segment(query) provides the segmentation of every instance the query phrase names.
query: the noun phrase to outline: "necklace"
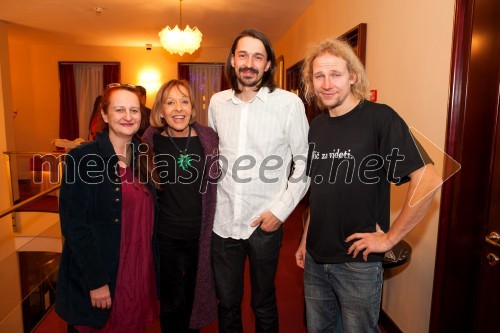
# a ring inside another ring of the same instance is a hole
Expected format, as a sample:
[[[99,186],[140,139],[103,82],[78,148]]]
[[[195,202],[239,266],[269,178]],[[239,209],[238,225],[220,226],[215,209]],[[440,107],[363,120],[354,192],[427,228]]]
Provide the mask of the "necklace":
[[[167,126],[166,132],[167,136],[170,140],[176,149],[179,151],[180,155],[177,159],[177,163],[178,167],[185,171],[191,166],[192,161],[191,157],[187,152],[189,145],[191,137],[191,126],[189,126],[189,130],[188,137],[184,150],[181,150],[177,145],[171,136],[170,136],[168,127]]]

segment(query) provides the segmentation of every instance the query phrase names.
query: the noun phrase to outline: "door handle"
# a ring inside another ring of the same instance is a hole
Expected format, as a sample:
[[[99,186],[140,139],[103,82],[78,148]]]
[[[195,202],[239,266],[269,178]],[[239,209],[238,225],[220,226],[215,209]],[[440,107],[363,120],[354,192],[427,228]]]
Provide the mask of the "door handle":
[[[498,256],[492,253],[488,253],[487,258],[487,260],[490,266],[495,266],[500,260]]]
[[[497,232],[491,232],[490,235],[489,235],[485,237],[485,241],[489,244],[494,245],[492,246],[500,247],[500,242],[499,244],[500,236]]]

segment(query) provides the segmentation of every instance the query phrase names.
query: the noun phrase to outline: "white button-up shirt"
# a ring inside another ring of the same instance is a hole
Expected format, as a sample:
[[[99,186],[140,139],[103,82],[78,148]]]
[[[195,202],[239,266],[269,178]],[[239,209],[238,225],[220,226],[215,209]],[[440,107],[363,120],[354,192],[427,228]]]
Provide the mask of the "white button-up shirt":
[[[308,147],[307,140],[308,124],[303,103],[297,95],[281,89],[276,89],[270,94],[268,87],[263,87],[251,101],[245,103],[236,97],[233,90],[225,90],[212,96],[209,107],[209,125],[219,134],[219,147],[222,175],[217,187],[217,202],[213,231],[222,238],[248,239],[255,229],[250,224],[263,213],[269,210],[283,222],[293,210],[307,191],[309,184],[305,171]],[[293,156],[293,173],[290,177],[290,168]]]

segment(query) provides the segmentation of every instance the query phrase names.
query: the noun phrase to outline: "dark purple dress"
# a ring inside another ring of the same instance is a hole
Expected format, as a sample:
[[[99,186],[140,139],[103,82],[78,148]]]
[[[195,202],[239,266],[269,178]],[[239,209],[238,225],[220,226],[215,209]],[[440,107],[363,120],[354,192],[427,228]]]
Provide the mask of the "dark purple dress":
[[[78,332],[143,332],[146,326],[157,320],[159,310],[157,297],[154,262],[152,247],[152,238],[155,208],[153,195],[149,191],[145,185],[140,184],[133,174],[130,168],[120,168],[122,187],[122,218],[120,252],[120,259],[115,292],[111,312],[105,325],[101,330],[85,326],[77,326]]]

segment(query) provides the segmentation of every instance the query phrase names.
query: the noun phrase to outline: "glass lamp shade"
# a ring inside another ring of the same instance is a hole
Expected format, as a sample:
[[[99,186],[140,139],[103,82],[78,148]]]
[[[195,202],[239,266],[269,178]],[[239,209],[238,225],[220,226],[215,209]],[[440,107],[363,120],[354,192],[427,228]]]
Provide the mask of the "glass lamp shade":
[[[181,57],[185,52],[191,54],[199,48],[201,43],[202,38],[202,34],[197,27],[191,29],[188,24],[184,30],[182,30],[176,25],[174,29],[172,29],[168,26],[163,29],[159,32],[160,40],[161,44],[166,50],[172,54],[178,53]]]

